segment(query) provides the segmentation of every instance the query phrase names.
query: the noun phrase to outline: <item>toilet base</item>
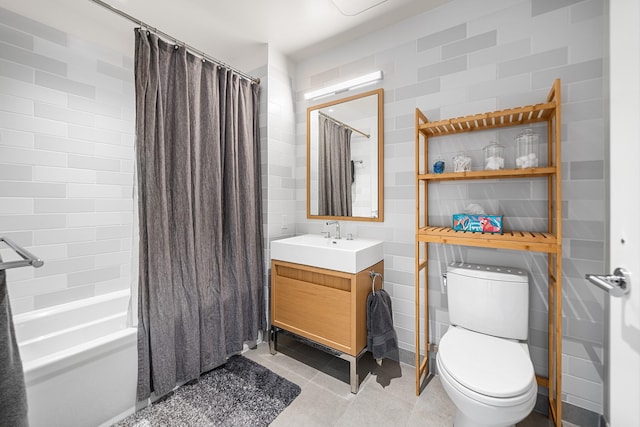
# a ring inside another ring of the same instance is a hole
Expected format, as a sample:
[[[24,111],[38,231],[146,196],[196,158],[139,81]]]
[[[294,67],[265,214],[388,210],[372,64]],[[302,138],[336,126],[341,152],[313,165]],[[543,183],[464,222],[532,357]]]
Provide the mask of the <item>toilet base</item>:
[[[495,425],[497,424],[480,424],[475,420],[468,417],[456,407],[456,413],[454,423],[454,427],[515,427],[515,424]]]

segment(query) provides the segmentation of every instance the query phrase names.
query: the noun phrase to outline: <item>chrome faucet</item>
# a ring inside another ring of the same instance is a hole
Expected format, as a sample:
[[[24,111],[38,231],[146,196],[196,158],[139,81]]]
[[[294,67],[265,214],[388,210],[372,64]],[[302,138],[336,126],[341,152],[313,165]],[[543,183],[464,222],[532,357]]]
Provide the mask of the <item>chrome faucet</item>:
[[[338,221],[334,220],[330,221],[328,221],[327,220],[326,225],[330,225],[335,224],[336,226],[336,230],[335,239],[341,239],[340,230],[340,224]]]

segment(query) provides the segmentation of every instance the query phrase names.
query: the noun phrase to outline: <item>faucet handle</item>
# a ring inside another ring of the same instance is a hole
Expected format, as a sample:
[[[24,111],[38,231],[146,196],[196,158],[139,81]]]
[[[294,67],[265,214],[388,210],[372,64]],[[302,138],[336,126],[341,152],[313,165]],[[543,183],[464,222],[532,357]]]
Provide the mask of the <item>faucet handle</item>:
[[[323,234],[325,238],[330,238],[330,232],[328,231],[322,231],[321,234]]]

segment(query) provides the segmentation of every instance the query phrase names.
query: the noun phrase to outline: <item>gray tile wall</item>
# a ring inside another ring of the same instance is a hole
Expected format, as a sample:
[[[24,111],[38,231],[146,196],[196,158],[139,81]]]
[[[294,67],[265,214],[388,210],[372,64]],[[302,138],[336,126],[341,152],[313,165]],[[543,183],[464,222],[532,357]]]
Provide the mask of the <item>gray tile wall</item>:
[[[305,219],[305,110],[310,104],[301,97],[305,91],[378,69],[384,71],[385,107],[385,220],[383,224],[343,222],[357,236],[385,240],[385,287],[393,297],[395,325],[403,350],[415,351],[414,278],[414,109],[418,107],[432,120],[543,102],[555,78],[562,78],[563,114],[563,221],[565,232],[563,242],[563,383],[563,401],[602,414],[603,394],[603,367],[604,303],[602,293],[586,285],[583,276],[587,271],[605,271],[606,191],[605,173],[606,117],[603,95],[604,67],[607,49],[603,0],[564,1],[454,0],[441,7],[297,64],[296,86],[297,148],[297,232],[320,232],[323,223]],[[531,273],[530,344],[536,371],[546,376],[547,318],[546,255],[497,250],[432,245],[429,252],[431,329],[436,343],[449,325],[445,292],[438,278],[452,260],[527,268]],[[525,181],[450,183],[435,184],[430,191],[433,223],[449,224],[451,214],[473,202],[482,205],[487,211],[505,214],[507,227],[546,230],[546,185],[535,180]],[[493,140],[505,145],[507,163],[513,165],[515,153],[513,140],[521,128],[435,139],[432,153],[449,157],[459,149],[468,152],[477,167],[483,163],[482,147]],[[543,127],[534,127],[542,136]]]
[[[25,268],[8,271],[9,292],[14,313],[22,313],[122,289],[127,289],[131,282],[133,203],[132,199],[135,111],[132,58],[91,44],[66,33],[0,8],[0,235],[11,238],[45,260],[45,265],[39,269]],[[2,250],[4,257],[12,256],[10,251]]]

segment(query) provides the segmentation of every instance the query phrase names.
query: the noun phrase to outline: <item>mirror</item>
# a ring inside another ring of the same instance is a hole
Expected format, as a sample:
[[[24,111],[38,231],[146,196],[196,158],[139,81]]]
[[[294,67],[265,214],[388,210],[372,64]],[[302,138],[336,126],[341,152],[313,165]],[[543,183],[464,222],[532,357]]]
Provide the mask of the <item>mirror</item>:
[[[384,139],[383,88],[307,108],[307,219],[332,219],[383,222],[383,190],[384,184],[383,163],[384,157],[383,153]]]

